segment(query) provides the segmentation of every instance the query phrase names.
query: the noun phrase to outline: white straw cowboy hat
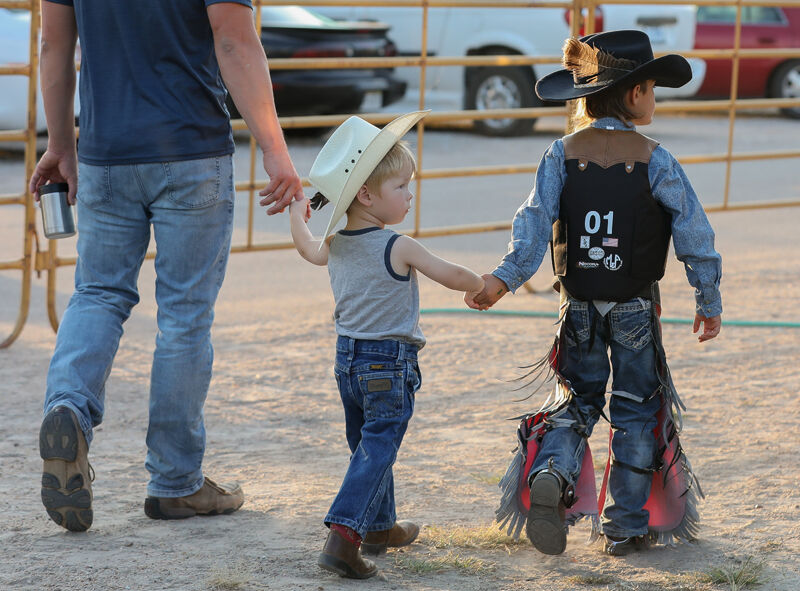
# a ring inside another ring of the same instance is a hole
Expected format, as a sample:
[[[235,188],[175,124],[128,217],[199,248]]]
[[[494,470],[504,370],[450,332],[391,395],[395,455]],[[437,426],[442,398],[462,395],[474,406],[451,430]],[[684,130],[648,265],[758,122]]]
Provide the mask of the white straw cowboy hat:
[[[397,142],[415,125],[431,111],[430,110],[412,112],[396,118],[381,129],[356,116],[349,118],[337,128],[322,148],[311,168],[308,179],[312,185],[334,205],[333,212],[323,237],[323,242],[349,207],[358,191],[378,164]]]

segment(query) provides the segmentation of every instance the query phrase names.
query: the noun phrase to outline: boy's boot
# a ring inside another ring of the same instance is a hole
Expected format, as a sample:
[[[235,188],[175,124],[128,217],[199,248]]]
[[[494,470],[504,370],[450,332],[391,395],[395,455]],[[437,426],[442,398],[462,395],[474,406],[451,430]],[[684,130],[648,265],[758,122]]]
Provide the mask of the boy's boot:
[[[322,568],[348,578],[359,579],[367,579],[377,574],[378,568],[373,562],[361,556],[357,534],[348,529],[356,539],[348,539],[336,528],[332,526],[329,532],[323,550],[318,559],[318,565]]]
[[[620,537],[606,535],[604,545],[604,553],[613,556],[624,556],[639,551],[647,550],[649,547],[649,541],[648,536],[642,535],[622,538]]]
[[[565,524],[565,505],[563,499],[564,482],[558,473],[546,469],[538,473],[533,480],[530,489],[530,506],[526,526],[526,533],[535,548],[544,554],[556,555],[565,551],[567,534]]]
[[[41,485],[41,500],[49,516],[57,524],[71,531],[79,532],[86,531],[91,526],[93,519],[91,483],[93,476],[88,460],[88,446],[83,432],[73,411],[66,407],[60,406],[54,408],[47,413],[42,422],[39,435],[40,456],[43,460],[43,469]]]
[[[394,523],[393,527],[387,530],[368,532],[363,540],[361,547],[362,554],[374,555],[377,556],[386,552],[388,547],[401,547],[411,544],[417,537],[419,533],[419,527],[415,524],[409,521],[403,521]]]

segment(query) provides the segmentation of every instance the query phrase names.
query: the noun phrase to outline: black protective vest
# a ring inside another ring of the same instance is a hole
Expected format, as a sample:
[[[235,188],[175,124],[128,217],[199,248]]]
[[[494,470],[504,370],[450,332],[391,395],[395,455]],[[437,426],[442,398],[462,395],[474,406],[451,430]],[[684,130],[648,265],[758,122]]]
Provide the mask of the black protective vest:
[[[564,137],[566,181],[561,194],[559,219],[553,225],[552,248],[553,268],[562,285],[572,297],[582,300],[626,301],[634,297],[649,293],[651,283],[663,277],[671,232],[671,217],[652,196],[648,173],[650,156],[658,143],[636,132],[588,128]]]

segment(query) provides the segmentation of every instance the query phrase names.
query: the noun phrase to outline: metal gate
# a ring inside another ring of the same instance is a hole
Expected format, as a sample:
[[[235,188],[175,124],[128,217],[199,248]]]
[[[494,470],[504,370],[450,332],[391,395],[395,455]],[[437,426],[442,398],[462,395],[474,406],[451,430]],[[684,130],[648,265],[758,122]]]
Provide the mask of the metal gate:
[[[743,6],[800,6],[800,0],[767,1],[751,0],[696,0],[692,2],[625,0],[602,2],[594,0],[576,0],[572,2],[534,2],[510,0],[296,0],[293,4],[311,6],[325,5],[415,7],[419,9],[422,46],[419,55],[387,58],[270,59],[270,69],[366,68],[415,66],[419,68],[420,109],[425,108],[425,84],[427,68],[441,66],[518,66],[560,62],[560,55],[512,55],[428,56],[428,9],[438,7],[507,9],[520,8],[535,10],[556,8],[572,11],[571,27],[573,36],[582,28],[587,33],[594,32],[596,8],[601,5],[652,4],[686,4],[736,7],[735,39],[731,49],[681,52],[684,56],[708,59],[731,59],[733,64],[729,99],[713,101],[676,101],[659,103],[659,113],[727,111],[729,123],[727,150],[721,153],[683,156],[678,160],[683,164],[726,163],[723,203],[708,207],[706,211],[719,211],[794,206],[800,205],[800,200],[783,200],[731,204],[729,200],[731,171],[734,162],[770,159],[800,158],[800,149],[765,152],[733,152],[734,128],[738,109],[800,107],[800,99],[737,99],[740,59],[759,57],[800,58],[800,49],[777,48],[768,50],[740,48]],[[7,261],[0,260],[0,271],[18,271],[22,274],[19,310],[15,326],[0,344],[0,349],[10,346],[21,333],[28,317],[33,271],[47,276],[47,313],[54,331],[59,326],[55,305],[55,279],[58,268],[75,264],[75,256],[60,257],[57,252],[57,241],[40,239],[35,222],[35,206],[27,186],[36,162],[36,100],[38,69],[38,39],[40,13],[39,0],[0,0],[0,8],[25,9],[31,12],[29,62],[26,66],[0,65],[0,75],[23,75],[28,77],[28,106],[27,129],[0,132],[0,141],[24,142],[25,179],[20,179],[20,193],[0,196],[0,207],[7,205],[24,205],[24,235],[21,257]],[[418,169],[414,225],[410,234],[417,238],[505,230],[511,228],[508,220],[478,224],[421,228],[420,215],[423,199],[421,182],[426,179],[535,173],[537,166],[526,163],[509,163],[497,166],[428,169],[424,167],[424,125],[460,120],[507,118],[530,118],[569,114],[566,107],[441,111],[432,113],[417,126],[417,147]],[[248,194],[247,230],[245,242],[232,245],[232,253],[292,248],[290,240],[257,243],[253,238],[256,192],[267,183],[256,175],[257,147],[251,136],[248,179],[236,182],[236,191]],[[338,125],[350,115],[279,118],[284,129]],[[374,113],[360,115],[377,126],[390,121],[395,114]],[[252,0],[255,6],[284,4],[273,0]],[[246,130],[245,122],[234,121],[234,130]],[[256,22],[260,26],[260,11],[256,9]]]

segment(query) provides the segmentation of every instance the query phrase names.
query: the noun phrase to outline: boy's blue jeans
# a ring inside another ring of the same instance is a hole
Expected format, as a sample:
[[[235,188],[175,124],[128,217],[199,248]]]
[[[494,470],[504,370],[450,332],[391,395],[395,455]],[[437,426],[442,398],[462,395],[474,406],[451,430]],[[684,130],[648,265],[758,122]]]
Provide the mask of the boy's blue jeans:
[[[646,472],[653,468],[656,460],[656,443],[653,431],[661,401],[656,365],[657,356],[651,328],[651,302],[638,298],[616,306],[603,318],[591,302],[571,300],[567,313],[567,348],[561,354],[560,366],[562,374],[570,382],[576,394],[563,418],[572,418],[575,422],[571,425],[558,426],[546,432],[530,474],[546,469],[552,457],[553,468],[572,485],[576,483],[582,463],[586,442],[605,404],[605,393],[610,372],[608,353],[610,349],[613,372],[609,416],[612,426],[612,460],[605,505],[601,518],[604,533],[618,538],[647,534],[649,514],[643,507],[649,497],[652,473]],[[590,350],[590,333],[593,322],[596,333]]]
[[[198,160],[111,166],[79,165],[77,258],[75,289],[61,322],[47,380],[44,412],[65,405],[74,411],[89,442],[94,428],[103,420],[105,387],[127,318],[139,299],[137,280],[153,230],[157,249],[155,261],[158,330],[151,372],[146,466],[151,476],[146,493],[155,497],[177,497],[192,494],[204,484],[201,467],[205,446],[203,407],[211,377],[213,353],[210,334],[216,300],[226,268],[232,231],[234,196],[232,157],[228,156]]]
[[[351,452],[350,462],[345,477],[325,519],[326,524],[334,523],[349,527],[363,537],[369,531],[389,530],[396,522],[392,467],[413,411],[415,394],[421,385],[421,376],[417,362],[417,346],[393,340],[361,340],[338,336],[334,371],[345,413],[346,436]]]

